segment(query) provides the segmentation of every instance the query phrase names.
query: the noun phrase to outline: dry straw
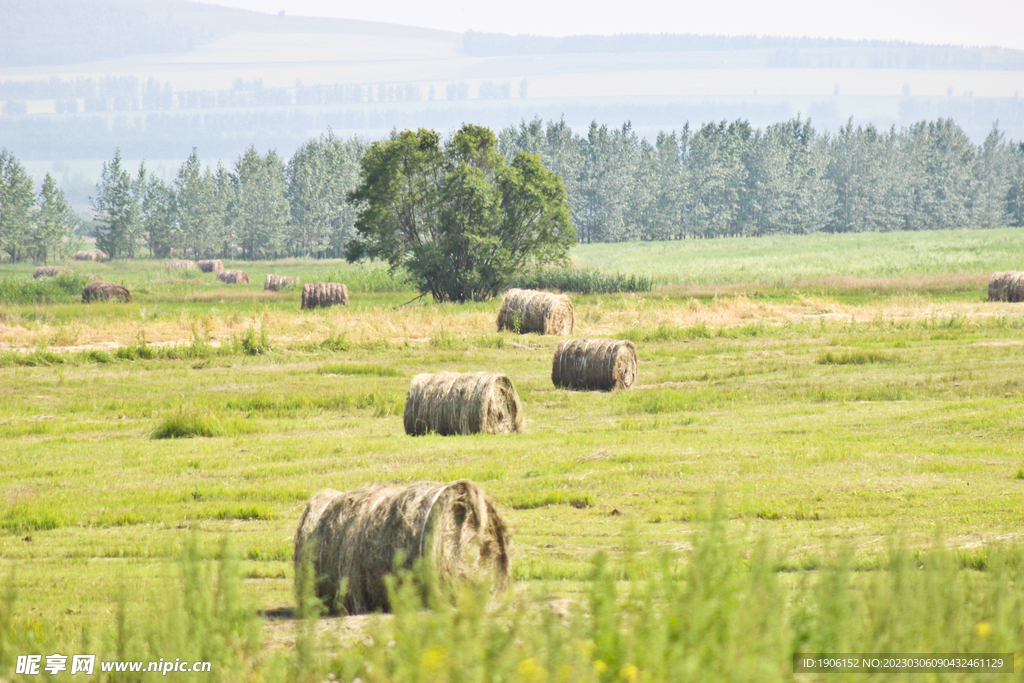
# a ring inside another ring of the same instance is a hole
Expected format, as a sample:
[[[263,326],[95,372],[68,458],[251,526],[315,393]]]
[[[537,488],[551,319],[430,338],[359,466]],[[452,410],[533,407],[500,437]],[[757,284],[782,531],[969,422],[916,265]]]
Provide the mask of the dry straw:
[[[174,261],[170,261],[165,264],[165,269],[168,274],[173,270],[179,270],[198,269],[199,267],[195,261],[189,260],[176,260]]]
[[[241,270],[222,270],[217,275],[217,279],[228,284],[249,284],[249,279],[247,273]]]
[[[265,278],[264,291],[279,291],[283,289],[296,286],[298,282],[297,277],[293,277],[271,274],[267,274]]]
[[[35,268],[32,276],[36,279],[43,277],[52,277],[71,272],[67,269],[59,266],[43,266]]]
[[[218,259],[216,260],[200,260],[197,265],[203,273],[221,273],[224,269],[223,262]]]
[[[556,387],[571,389],[609,391],[615,389],[629,388],[636,380],[638,365],[636,347],[632,342],[612,339],[573,339],[560,342],[554,356],[552,370],[552,381]]]
[[[419,482],[403,488],[374,483],[345,493],[327,489],[310,498],[296,532],[294,558],[297,576],[301,575],[300,564],[309,561],[313,571],[316,595],[332,613],[356,614],[392,610],[384,578],[401,570],[411,570],[422,557],[425,577],[439,588],[449,590],[459,581],[489,581],[497,588],[506,588],[510,571],[507,528],[490,499],[477,484],[467,479],[449,483]]]
[[[534,290],[524,290],[512,288],[504,293],[498,316],[498,330],[508,330],[518,333],[536,333],[548,335],[567,335],[572,333],[574,321],[573,307],[569,298],[564,295]]]
[[[77,252],[71,257],[75,260],[102,261],[106,261],[109,260],[109,255],[105,252],[99,249],[89,249],[91,250],[79,251]]]
[[[82,299],[82,303],[90,303],[94,301],[106,301],[112,298],[124,302],[131,302],[131,296],[129,290],[123,286],[119,284],[100,281],[89,283],[83,290]]]
[[[405,433],[416,436],[432,432],[442,435],[457,435],[477,433],[499,434],[525,431],[525,421],[522,404],[509,377],[505,374],[484,372],[468,373],[440,372],[433,374],[420,374],[413,377],[407,396],[404,414]]]
[[[338,305],[348,306],[349,299],[346,285],[338,283],[308,283],[303,286],[301,301],[301,309],[308,309]]]
[[[1015,272],[1011,271],[994,273],[991,277],[988,292],[990,301],[1020,302],[1024,301],[1024,272]]]

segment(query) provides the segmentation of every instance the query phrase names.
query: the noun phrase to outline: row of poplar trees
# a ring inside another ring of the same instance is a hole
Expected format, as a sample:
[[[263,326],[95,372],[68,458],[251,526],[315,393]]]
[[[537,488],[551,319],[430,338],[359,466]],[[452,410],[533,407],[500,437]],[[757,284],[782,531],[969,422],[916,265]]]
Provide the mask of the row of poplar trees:
[[[808,121],[798,118],[758,130],[745,121],[713,123],[658,135],[653,143],[637,135],[627,123],[618,129],[592,124],[584,136],[573,132],[564,121],[526,121],[499,131],[498,150],[509,160],[521,151],[537,154],[565,183],[577,235],[582,242],[707,238],[723,236],[1024,226],[1024,143],[1007,141],[995,126],[981,145],[974,145],[952,120],[941,119],[898,130],[849,125],[834,133],[818,133]],[[194,151],[172,178],[166,182],[140,166],[136,172],[125,168],[118,152],[104,167],[93,202],[97,246],[116,258],[161,257],[268,259],[284,257],[336,258],[344,255],[358,211],[345,197],[359,184],[359,162],[368,145],[357,138],[342,139],[328,133],[308,141],[286,162],[272,151],[262,155],[251,147],[229,168],[204,166]],[[71,242],[51,226],[69,223],[42,217],[69,213],[52,179],[47,179],[32,211],[23,210],[24,220],[11,222],[8,210],[0,206],[0,246],[14,260],[53,258]],[[0,205],[8,204],[11,182],[0,178]],[[3,172],[18,168],[17,160],[5,152]],[[31,191],[21,190],[21,204],[32,203]]]

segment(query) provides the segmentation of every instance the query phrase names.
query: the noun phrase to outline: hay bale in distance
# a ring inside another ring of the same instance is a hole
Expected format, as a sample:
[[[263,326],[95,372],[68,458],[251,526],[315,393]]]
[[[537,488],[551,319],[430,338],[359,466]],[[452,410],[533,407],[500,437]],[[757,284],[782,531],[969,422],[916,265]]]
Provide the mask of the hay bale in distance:
[[[71,257],[75,260],[102,261],[106,261],[110,258],[107,253],[99,249],[89,249],[91,250],[78,251]]]
[[[571,339],[560,342],[554,355],[552,371],[552,381],[556,387],[569,389],[609,391],[615,389],[629,388],[636,380],[638,363],[636,347],[632,342],[613,339]]]
[[[264,291],[279,291],[287,288],[296,286],[299,278],[272,274],[267,274],[265,278]]]
[[[42,277],[53,277],[70,272],[68,269],[58,266],[42,266],[34,269],[33,278],[38,279]]]
[[[484,372],[468,373],[440,372],[432,374],[425,373],[414,376],[408,391],[404,413],[404,426],[407,434],[416,436],[432,432],[442,435],[453,435],[479,433],[499,434],[525,431],[525,421],[522,404],[509,377],[505,374]]]
[[[995,273],[991,276],[988,291],[989,301],[1021,302],[1024,301],[1024,272],[1009,271]]]
[[[392,610],[384,578],[401,570],[410,570],[421,557],[428,567],[425,576],[447,589],[464,580],[488,580],[500,589],[507,586],[510,570],[508,530],[490,499],[477,484],[467,479],[449,483],[419,482],[404,488],[373,483],[345,493],[327,489],[313,496],[304,510],[295,537],[294,560],[298,577],[302,562],[310,562],[314,577],[316,595],[332,613],[356,614]],[[338,595],[344,582],[346,593]]]
[[[82,303],[90,303],[94,301],[106,301],[112,298],[119,301],[127,303],[132,301],[129,290],[123,286],[119,284],[100,281],[89,283],[83,290],[82,299]]]
[[[348,306],[349,299],[346,285],[338,283],[308,283],[303,286],[301,304],[301,309],[308,309],[338,305]]]
[[[197,263],[200,270],[205,273],[218,273],[224,270],[223,262],[218,259],[214,260],[202,260]]]
[[[198,265],[195,261],[189,260],[176,260],[174,261],[170,261],[165,264],[165,269],[168,274],[173,270],[179,270],[198,269]]]
[[[227,284],[249,284],[249,279],[247,274],[245,271],[237,270],[224,270],[217,273],[217,279]]]
[[[565,295],[535,290],[524,290],[513,288],[504,293],[498,316],[498,330],[508,330],[519,333],[535,333],[549,335],[567,335],[572,333],[574,322],[573,306],[569,298]]]

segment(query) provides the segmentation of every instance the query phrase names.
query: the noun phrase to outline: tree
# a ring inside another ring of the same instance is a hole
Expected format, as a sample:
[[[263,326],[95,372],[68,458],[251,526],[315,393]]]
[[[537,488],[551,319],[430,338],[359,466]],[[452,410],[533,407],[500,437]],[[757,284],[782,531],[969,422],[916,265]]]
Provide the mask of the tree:
[[[174,214],[176,219],[177,235],[176,245],[182,254],[198,258],[212,256],[216,250],[216,228],[221,219],[216,197],[217,193],[216,181],[208,169],[204,170],[198,158],[197,151],[193,148],[192,153],[179,169],[174,185]]]
[[[101,179],[96,188],[98,196],[90,199],[98,226],[95,230],[97,247],[109,254],[111,258],[132,258],[135,254],[138,244],[140,225],[139,217],[140,209],[131,177],[121,166],[120,150],[116,148],[114,159],[103,164]]]
[[[545,167],[537,155],[519,152],[509,164],[497,151],[495,136],[489,129],[466,124],[444,145],[436,132],[424,129],[394,133],[389,141],[374,143],[360,161],[360,185],[348,196],[360,209],[355,225],[358,237],[350,242],[345,254],[351,262],[365,256],[383,259],[394,269],[405,267],[422,293],[431,293],[436,301],[482,300],[495,295],[513,275],[531,264],[563,261],[576,236],[562,179]]]
[[[234,192],[231,213],[237,236],[241,243],[243,259],[275,258],[282,251],[285,229],[289,213],[287,194],[287,182],[284,165],[273,150],[264,157],[258,154],[254,147],[250,147],[238,160],[231,179]]]
[[[8,254],[12,261],[20,261],[26,257],[29,245],[28,238],[32,223],[32,214],[35,197],[32,180],[18,160],[5,149],[0,151],[0,249]]]
[[[78,217],[67,203],[63,192],[49,173],[46,174],[40,191],[38,201],[39,206],[35,216],[35,225],[32,234],[32,258],[37,262],[47,263],[51,259],[64,259],[78,247],[77,229],[80,223]]]

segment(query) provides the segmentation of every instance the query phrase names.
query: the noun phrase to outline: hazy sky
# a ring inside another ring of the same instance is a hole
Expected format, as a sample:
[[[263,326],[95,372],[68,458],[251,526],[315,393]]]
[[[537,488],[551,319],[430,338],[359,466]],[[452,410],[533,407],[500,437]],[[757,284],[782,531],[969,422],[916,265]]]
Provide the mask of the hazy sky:
[[[856,39],[888,39],[940,44],[991,45],[1024,49],[1024,0],[1012,0],[703,0],[699,2],[651,0],[450,0],[444,2],[412,0],[218,0],[215,4],[273,13],[283,9],[289,14],[370,20],[458,31],[472,30],[553,35],[636,33],[682,33],[832,37]]]

